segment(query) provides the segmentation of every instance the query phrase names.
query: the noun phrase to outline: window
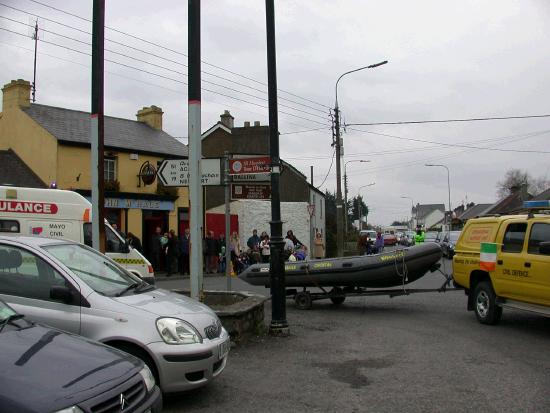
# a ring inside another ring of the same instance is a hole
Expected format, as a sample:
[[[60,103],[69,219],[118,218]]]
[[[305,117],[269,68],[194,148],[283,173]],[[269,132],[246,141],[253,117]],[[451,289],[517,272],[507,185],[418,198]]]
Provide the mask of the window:
[[[514,253],[522,251],[527,225],[526,223],[513,223],[508,225],[504,236],[502,248],[502,252],[512,252]]]
[[[528,246],[528,253],[533,254],[539,254],[539,246],[541,242],[550,242],[550,224],[537,223],[532,225]]]
[[[124,248],[124,244],[122,240],[116,235],[110,227],[106,226],[105,225],[106,245],[105,243],[106,252],[111,253],[116,253],[123,252]],[[84,244],[92,248],[92,227],[91,223],[83,223],[84,240]]]
[[[64,278],[51,266],[40,258],[29,252],[20,248],[8,245],[0,245],[0,293],[15,296],[48,301],[55,301],[50,298],[50,291],[53,286],[70,286]]]
[[[7,233],[5,232],[12,233],[19,233],[20,231],[20,226],[18,221],[14,220],[4,220],[0,219],[0,233]]]
[[[109,158],[105,157],[104,160],[104,180],[107,181],[116,181],[116,158]]]

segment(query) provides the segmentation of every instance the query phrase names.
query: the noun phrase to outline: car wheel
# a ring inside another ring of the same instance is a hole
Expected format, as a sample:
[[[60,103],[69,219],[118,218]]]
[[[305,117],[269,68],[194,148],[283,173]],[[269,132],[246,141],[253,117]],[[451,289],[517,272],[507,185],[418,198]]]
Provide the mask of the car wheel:
[[[335,305],[340,305],[344,302],[346,297],[342,295],[343,296],[338,296],[330,297],[331,302]],[[330,294],[338,295],[343,293],[343,291],[342,289],[338,287],[334,287],[331,291]]]
[[[492,325],[496,324],[500,321],[502,314],[502,308],[496,304],[496,295],[491,285],[490,281],[482,281],[476,285],[474,292],[474,310],[479,323]]]
[[[304,292],[300,292],[295,295],[295,303],[297,307],[298,308],[304,310],[311,309],[312,305],[312,300],[311,295],[309,292],[305,291]]]

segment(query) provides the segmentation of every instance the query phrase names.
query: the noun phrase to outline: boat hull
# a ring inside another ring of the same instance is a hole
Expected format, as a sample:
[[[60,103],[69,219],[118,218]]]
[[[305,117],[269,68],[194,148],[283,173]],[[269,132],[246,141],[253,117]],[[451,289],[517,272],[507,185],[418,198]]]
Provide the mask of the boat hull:
[[[425,275],[442,257],[441,247],[435,243],[426,243],[410,247],[373,255],[311,260],[285,263],[285,287],[308,287],[323,286],[383,288],[397,286],[413,282]],[[270,279],[269,264],[256,264],[249,267],[238,276],[251,285],[259,285],[270,286]]]

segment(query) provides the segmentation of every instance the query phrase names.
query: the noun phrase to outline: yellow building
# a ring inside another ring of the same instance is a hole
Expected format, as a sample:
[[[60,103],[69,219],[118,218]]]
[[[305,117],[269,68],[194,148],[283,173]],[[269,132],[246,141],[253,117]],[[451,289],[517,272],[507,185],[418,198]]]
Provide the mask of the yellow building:
[[[164,231],[173,229],[180,234],[188,224],[188,188],[165,188],[160,185],[152,173],[163,159],[188,158],[188,148],[162,130],[162,110],[155,106],[138,109],[137,120],[105,117],[104,169],[105,173],[105,213],[108,220],[117,223],[122,232],[131,232],[142,240],[145,253],[149,251],[152,234],[158,225]],[[59,189],[72,189],[91,199],[90,114],[85,112],[31,103],[30,98],[31,85],[28,81],[18,80],[6,84],[3,89],[3,106],[0,115],[0,152],[7,156],[17,157],[47,186],[55,183]],[[0,183],[22,185],[16,181],[6,182],[7,173],[3,173],[0,164]]]

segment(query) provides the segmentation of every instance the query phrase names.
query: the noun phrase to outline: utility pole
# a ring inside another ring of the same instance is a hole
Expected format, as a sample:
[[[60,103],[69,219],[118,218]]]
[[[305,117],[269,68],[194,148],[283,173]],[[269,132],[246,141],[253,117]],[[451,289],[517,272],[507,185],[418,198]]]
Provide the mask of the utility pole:
[[[32,98],[33,104],[36,100],[36,78],[37,54],[38,32],[38,20],[36,20],[35,23],[33,37],[34,43],[34,70],[33,75],[32,94]]]
[[[203,203],[200,166],[202,154],[201,149],[201,59],[200,14],[200,0],[188,0],[188,7],[188,120],[190,180],[189,185],[190,211],[190,239],[191,243],[190,258],[190,271],[191,297],[201,301],[203,297],[203,268],[202,239],[203,218],[202,207]]]
[[[335,114],[335,148],[336,164],[337,186],[336,202],[337,216],[337,256],[342,258],[343,254],[343,215],[344,209],[342,203],[341,178],[341,148],[340,125],[338,102],[336,98],[336,101],[334,110]]]
[[[91,182],[92,202],[92,244],[93,248],[103,253],[105,252],[104,195],[104,42],[105,0],[93,0],[92,45],[92,83],[91,120],[90,124],[91,130],[91,172],[92,178]]]
[[[282,235],[282,226],[280,206],[280,187],[279,183],[281,170],[279,154],[279,142],[278,119],[276,61],[275,26],[274,0],[266,0],[267,63],[268,75],[269,126],[270,142],[271,176],[272,195],[271,200],[271,215],[270,228],[271,232],[270,249],[270,282],[272,309],[272,317],[269,329],[270,334],[280,336],[288,336],[290,332],[286,316],[285,270],[283,253],[284,241]]]

